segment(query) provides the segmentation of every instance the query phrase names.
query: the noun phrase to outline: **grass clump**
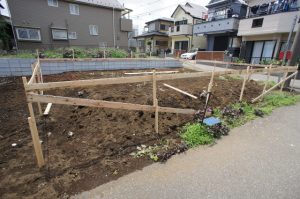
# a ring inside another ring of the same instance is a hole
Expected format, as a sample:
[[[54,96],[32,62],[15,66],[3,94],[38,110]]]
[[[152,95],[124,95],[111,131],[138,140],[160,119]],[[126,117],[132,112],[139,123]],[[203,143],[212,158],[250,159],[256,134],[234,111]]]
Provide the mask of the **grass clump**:
[[[201,123],[197,123],[193,124],[188,124],[184,126],[183,131],[180,136],[186,143],[191,149],[200,145],[205,145],[210,144],[214,142],[214,139],[212,135],[210,134],[205,126],[200,124]]]
[[[293,95],[289,93],[279,92],[281,91],[275,91],[265,97],[264,98],[262,102],[261,102],[257,105],[260,110],[264,112],[263,113],[268,115],[271,114],[273,110],[279,107],[286,106],[294,105],[298,102],[300,102],[300,95]]]

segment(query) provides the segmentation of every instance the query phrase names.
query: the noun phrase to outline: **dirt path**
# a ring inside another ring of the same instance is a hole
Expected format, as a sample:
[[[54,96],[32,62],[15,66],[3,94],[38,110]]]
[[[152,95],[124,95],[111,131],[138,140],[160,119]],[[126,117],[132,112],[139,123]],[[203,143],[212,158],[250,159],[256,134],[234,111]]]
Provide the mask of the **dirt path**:
[[[37,122],[41,136],[42,144],[48,167],[40,171],[37,169],[27,122],[28,115],[23,86],[20,79],[1,80],[6,83],[0,85],[0,126],[0,177],[0,197],[9,198],[33,197],[42,198],[50,198],[63,197],[91,189],[151,164],[152,162],[146,158],[136,159],[129,155],[139,145],[144,144],[148,146],[167,142],[175,145],[180,142],[178,134],[185,123],[193,121],[193,116],[170,114],[159,114],[159,135],[154,133],[154,114],[132,111],[122,111],[116,110],[54,105],[51,111],[51,116],[47,119],[42,119]],[[89,88],[57,90],[45,93],[58,95],[134,103],[152,105],[152,85],[148,83],[136,84],[101,86]],[[211,102],[212,107],[224,106],[237,100],[241,89],[241,81],[221,79],[216,78],[214,89],[214,95]],[[158,96],[160,106],[201,109],[204,105],[204,100],[194,100],[170,90],[161,85],[166,82],[158,82]],[[93,78],[113,77],[123,75],[125,71],[115,71],[113,72],[102,72],[70,73],[45,77],[45,82]],[[172,81],[165,81],[171,85],[183,89],[195,95],[199,95],[208,86],[209,78],[198,78]],[[255,82],[251,81],[247,85],[245,93],[245,100],[249,100],[261,93],[262,87]],[[72,131],[74,136],[67,136]],[[18,145],[12,148],[13,143]]]

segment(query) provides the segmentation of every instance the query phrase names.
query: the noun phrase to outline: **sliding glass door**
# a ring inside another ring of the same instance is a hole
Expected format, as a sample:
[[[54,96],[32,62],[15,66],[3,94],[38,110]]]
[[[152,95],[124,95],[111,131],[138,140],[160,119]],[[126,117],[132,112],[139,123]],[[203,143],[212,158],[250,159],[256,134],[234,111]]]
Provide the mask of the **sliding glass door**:
[[[276,41],[255,41],[254,44],[252,52],[251,63],[254,64],[259,64],[264,60],[271,60],[273,57],[275,47],[276,43]]]

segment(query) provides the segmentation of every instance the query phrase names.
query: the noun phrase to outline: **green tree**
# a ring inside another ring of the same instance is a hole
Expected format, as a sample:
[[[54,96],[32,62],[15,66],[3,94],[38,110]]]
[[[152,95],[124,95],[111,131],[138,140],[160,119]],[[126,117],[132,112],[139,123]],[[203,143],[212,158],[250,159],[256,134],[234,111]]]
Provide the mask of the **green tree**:
[[[11,41],[10,43],[11,38],[10,31],[11,33],[10,26],[5,20],[3,16],[0,16],[0,41],[2,42],[2,46],[3,50],[10,50],[11,48]]]

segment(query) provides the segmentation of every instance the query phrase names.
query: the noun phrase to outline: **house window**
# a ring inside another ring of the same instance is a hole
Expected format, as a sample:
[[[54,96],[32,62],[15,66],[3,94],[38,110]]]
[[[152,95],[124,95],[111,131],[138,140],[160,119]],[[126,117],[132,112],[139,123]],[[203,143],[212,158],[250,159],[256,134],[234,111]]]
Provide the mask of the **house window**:
[[[58,0],[47,0],[48,2],[48,6],[57,7],[58,7]]]
[[[180,30],[180,26],[177,26],[176,29],[177,32],[181,31]]]
[[[79,5],[75,4],[69,4],[70,12],[71,15],[79,15]]]
[[[90,35],[98,35],[98,26],[96,25],[90,25],[89,27]]]
[[[260,18],[258,19],[254,19],[252,23],[252,28],[262,27],[263,26],[263,22],[264,18]]]
[[[68,38],[71,40],[76,40],[77,38],[77,33],[75,32],[69,32],[68,34]]]
[[[55,40],[68,40],[68,35],[67,30],[63,29],[52,29],[52,38]]]
[[[34,28],[16,28],[16,31],[18,40],[36,41],[41,41],[41,38],[40,29]]]
[[[166,30],[166,25],[164,24],[160,24],[160,30]]]

